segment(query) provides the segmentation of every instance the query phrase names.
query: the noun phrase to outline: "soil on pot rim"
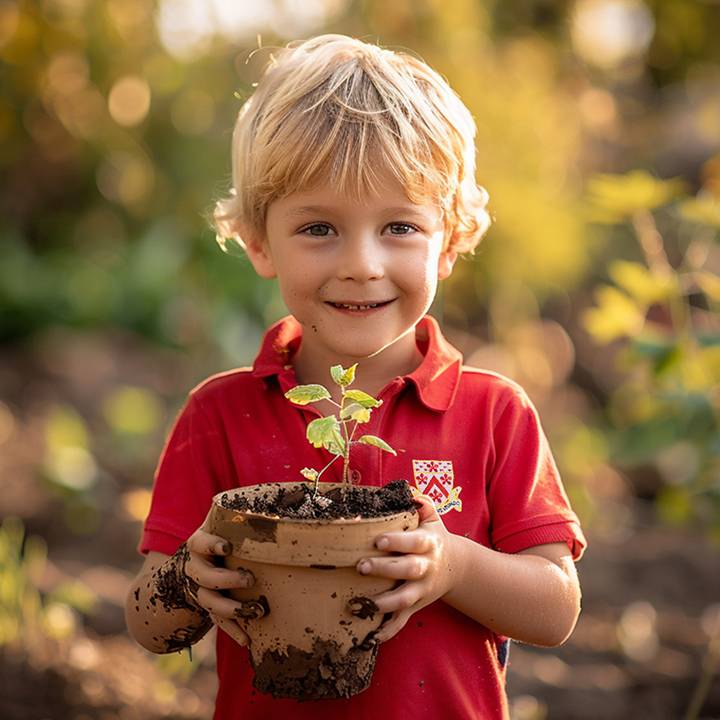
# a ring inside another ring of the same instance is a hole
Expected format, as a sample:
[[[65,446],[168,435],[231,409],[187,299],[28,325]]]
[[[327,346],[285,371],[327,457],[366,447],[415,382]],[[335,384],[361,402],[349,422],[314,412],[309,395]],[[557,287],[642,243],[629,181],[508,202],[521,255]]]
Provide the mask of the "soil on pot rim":
[[[375,518],[402,512],[413,512],[417,509],[410,487],[405,480],[396,480],[380,488],[372,486],[356,486],[338,487],[326,492],[319,491],[315,495],[312,485],[303,483],[290,484],[286,487],[270,484],[266,492],[249,499],[240,495],[222,494],[220,502],[224,508],[294,519],[310,519],[329,520],[354,517]]]

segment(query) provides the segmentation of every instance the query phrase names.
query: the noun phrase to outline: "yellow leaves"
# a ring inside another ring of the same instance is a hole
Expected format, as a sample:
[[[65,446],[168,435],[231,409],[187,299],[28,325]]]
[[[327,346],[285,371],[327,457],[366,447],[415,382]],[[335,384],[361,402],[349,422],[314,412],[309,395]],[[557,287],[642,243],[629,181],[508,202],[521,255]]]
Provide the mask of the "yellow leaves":
[[[652,271],[642,264],[638,263],[620,260],[612,263],[609,269],[610,276],[616,283],[640,303],[646,305],[667,300],[678,288],[674,277],[670,275],[663,275]]]
[[[687,220],[704,225],[720,228],[720,201],[713,197],[707,196],[688,199],[682,202],[679,207],[680,214]]]
[[[584,327],[599,343],[608,343],[625,336],[634,336],[642,330],[644,323],[645,313],[634,300],[623,292],[612,286],[603,285],[599,287],[595,292],[597,307],[588,309],[583,313],[582,320]]]
[[[654,271],[639,263],[619,260],[612,263],[609,269],[609,274],[618,287],[606,285],[598,287],[595,292],[597,306],[586,311],[583,316],[583,325],[600,343],[607,343],[622,337],[633,337],[643,329],[647,309],[651,304],[666,302],[680,294],[676,276]]]
[[[587,188],[588,199],[592,205],[591,219],[600,222],[615,222],[628,217],[641,210],[651,210],[665,204],[683,193],[687,187],[681,179],[659,180],[643,170],[635,170],[622,175],[604,174],[596,175],[589,180]]]
[[[702,392],[717,388],[720,383],[720,344],[707,347],[699,348],[685,354],[683,361],[679,368],[679,372],[682,385],[687,391]]]

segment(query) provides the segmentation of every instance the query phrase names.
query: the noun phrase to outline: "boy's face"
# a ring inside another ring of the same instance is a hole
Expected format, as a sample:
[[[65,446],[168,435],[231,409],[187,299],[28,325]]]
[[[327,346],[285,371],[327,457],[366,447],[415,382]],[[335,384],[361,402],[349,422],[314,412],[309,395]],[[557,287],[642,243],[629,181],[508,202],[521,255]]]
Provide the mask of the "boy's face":
[[[380,195],[358,202],[338,193],[328,186],[293,194],[273,202],[267,210],[266,238],[246,242],[248,254],[257,272],[264,277],[277,277],[282,295],[289,310],[304,327],[303,351],[314,349],[318,360],[353,362],[376,355],[391,346],[404,343],[414,350],[414,327],[431,306],[439,280],[450,276],[457,253],[442,251],[444,232],[441,211],[435,204],[411,204],[399,183],[385,177]]]

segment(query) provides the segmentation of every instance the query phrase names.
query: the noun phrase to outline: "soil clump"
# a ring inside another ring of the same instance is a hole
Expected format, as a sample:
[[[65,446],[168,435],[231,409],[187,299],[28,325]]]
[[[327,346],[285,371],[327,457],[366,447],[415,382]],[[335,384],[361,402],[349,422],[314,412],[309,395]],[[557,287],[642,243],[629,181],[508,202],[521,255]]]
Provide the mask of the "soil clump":
[[[293,646],[287,647],[287,654],[275,651],[266,651],[261,662],[255,666],[254,686],[259,690],[279,698],[296,698],[302,701],[351,697],[369,686],[375,663],[378,647],[366,637],[366,642],[351,649],[346,654],[335,642],[318,639],[314,641],[312,652],[307,652]]]
[[[314,492],[310,484],[288,484],[288,487],[269,486],[267,492],[249,499],[239,494],[224,493],[221,499],[221,505],[228,509],[293,519],[307,519],[328,520],[358,517],[375,518],[402,512],[411,512],[417,509],[410,487],[405,480],[396,480],[380,488],[369,486],[356,486],[338,487],[326,492]]]

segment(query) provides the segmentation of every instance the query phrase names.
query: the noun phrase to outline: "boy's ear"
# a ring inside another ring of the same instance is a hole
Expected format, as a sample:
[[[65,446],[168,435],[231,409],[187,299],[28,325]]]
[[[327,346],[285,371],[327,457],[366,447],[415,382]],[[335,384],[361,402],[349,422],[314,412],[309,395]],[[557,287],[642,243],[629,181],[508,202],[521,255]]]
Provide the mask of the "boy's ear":
[[[438,279],[443,280],[450,276],[458,256],[457,252],[453,250],[446,250],[441,253],[438,262]]]
[[[269,246],[266,238],[260,235],[246,226],[242,226],[239,234],[244,244],[246,252],[251,263],[259,276],[268,279],[276,277],[276,273]]]

